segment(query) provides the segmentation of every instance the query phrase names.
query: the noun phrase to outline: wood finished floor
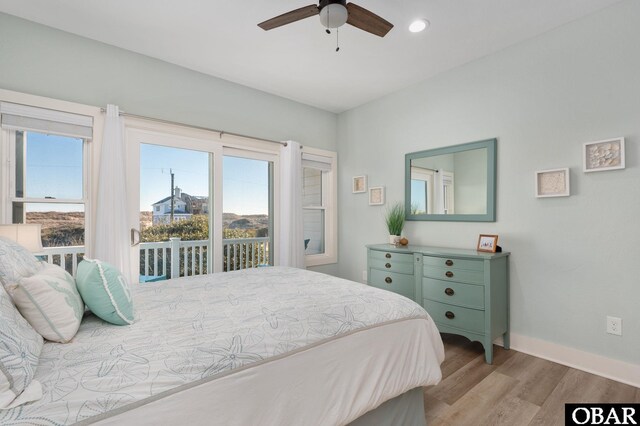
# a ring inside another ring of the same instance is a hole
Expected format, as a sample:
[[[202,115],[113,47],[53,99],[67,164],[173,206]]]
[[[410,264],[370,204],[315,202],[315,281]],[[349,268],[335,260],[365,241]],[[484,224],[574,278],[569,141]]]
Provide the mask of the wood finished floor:
[[[570,402],[640,402],[640,389],[542,359],[512,350],[507,351],[494,345],[494,362],[491,366],[484,362],[484,352],[479,342],[471,343],[463,337],[444,334],[443,339],[445,346],[446,358],[442,365],[443,379],[438,385],[425,388],[424,396],[426,417],[428,426],[490,425],[564,425],[564,404]]]

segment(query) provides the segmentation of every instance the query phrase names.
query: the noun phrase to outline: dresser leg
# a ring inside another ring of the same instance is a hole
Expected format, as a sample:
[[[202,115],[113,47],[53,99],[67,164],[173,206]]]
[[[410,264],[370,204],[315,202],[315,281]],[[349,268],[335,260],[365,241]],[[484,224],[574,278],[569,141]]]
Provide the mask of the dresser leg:
[[[505,350],[509,350],[510,348],[510,334],[508,331],[503,334],[503,347]]]
[[[489,339],[485,339],[485,341],[483,345],[484,346],[485,354],[485,359],[487,364],[492,364],[493,360],[493,344],[491,340]]]

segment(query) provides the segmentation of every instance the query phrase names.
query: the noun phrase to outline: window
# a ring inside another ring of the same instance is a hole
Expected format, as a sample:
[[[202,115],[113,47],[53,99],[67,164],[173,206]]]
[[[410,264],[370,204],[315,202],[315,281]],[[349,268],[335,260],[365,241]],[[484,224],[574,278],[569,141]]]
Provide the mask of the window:
[[[454,173],[443,170],[435,170],[426,168],[411,166],[411,214],[454,214],[455,210],[454,205]]]
[[[433,214],[434,191],[434,187],[433,183],[434,179],[435,171],[430,169],[415,167],[411,167],[411,198],[412,202],[411,209],[411,214]]]
[[[198,275],[210,272],[209,227],[209,218],[202,210],[194,208],[192,200],[199,198],[208,201],[210,197],[209,189],[210,171],[210,153],[196,150],[153,144],[153,138],[139,143],[139,203],[137,203],[140,230],[139,273],[142,280],[153,280],[159,277],[176,278],[182,276]],[[150,206],[155,206],[153,210],[158,214],[153,214],[150,210]]]
[[[337,190],[336,167],[336,154],[329,152],[304,147],[302,156],[303,176],[303,217],[304,241],[307,267],[337,262]]]
[[[87,163],[86,144],[92,134],[92,117],[2,102],[0,106],[4,156],[9,164],[7,184],[3,189],[5,195],[5,217],[9,223],[40,223],[42,227],[42,242],[44,247],[85,246],[87,199]]]
[[[273,257],[271,249],[273,245],[273,157],[266,155],[237,150],[225,149],[225,154],[223,158],[223,257],[223,272],[273,264]]]
[[[442,170],[442,179],[443,201],[443,214],[454,214],[455,212],[454,199],[455,201],[454,192],[454,173]]]

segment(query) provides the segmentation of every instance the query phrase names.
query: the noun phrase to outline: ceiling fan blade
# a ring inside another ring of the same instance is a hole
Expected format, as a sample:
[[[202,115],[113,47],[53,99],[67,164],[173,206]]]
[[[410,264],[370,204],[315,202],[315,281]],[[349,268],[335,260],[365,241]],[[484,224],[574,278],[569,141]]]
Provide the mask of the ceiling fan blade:
[[[265,30],[269,30],[288,24],[313,16],[319,14],[319,9],[317,5],[310,5],[283,14],[258,24],[258,26]]]
[[[383,37],[393,28],[393,25],[384,19],[366,9],[359,6],[353,3],[347,3],[348,17],[347,23],[360,29],[378,36]]]

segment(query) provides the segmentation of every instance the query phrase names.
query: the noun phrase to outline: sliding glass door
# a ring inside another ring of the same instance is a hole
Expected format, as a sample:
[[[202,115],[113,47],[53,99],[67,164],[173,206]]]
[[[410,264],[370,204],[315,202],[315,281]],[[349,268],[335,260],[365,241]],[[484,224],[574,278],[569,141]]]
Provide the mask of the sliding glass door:
[[[274,261],[274,171],[278,160],[275,154],[226,147],[214,140],[180,136],[128,128],[127,133],[130,218],[132,226],[132,245],[131,256],[135,275],[139,277],[141,282],[158,281],[185,276],[199,275],[211,272],[229,271],[273,265]]]
[[[212,153],[187,149],[140,143],[140,281],[149,281],[203,274],[209,271],[209,257],[210,237],[209,226],[211,165]]]
[[[221,170],[222,148],[206,140],[134,129],[127,129],[129,201],[132,246],[131,253],[133,274],[139,276],[141,282],[158,281],[185,276],[201,275],[221,269],[221,261],[216,261],[216,255],[221,256],[221,239],[216,237],[216,212],[213,208],[217,195],[214,189],[217,169]]]
[[[273,246],[273,201],[272,192],[273,160],[268,156],[251,154],[235,150],[225,150],[223,163],[223,271],[230,271],[265,266],[273,264],[273,256],[271,250]]]

